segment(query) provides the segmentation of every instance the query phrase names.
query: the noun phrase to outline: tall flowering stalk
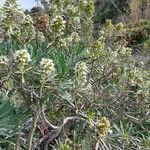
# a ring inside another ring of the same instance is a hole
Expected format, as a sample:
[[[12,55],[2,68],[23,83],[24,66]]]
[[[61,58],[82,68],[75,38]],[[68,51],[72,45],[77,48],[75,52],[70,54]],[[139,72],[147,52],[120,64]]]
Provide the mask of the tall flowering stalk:
[[[85,62],[78,62],[75,67],[75,85],[80,88],[85,88],[87,84],[87,78],[88,72],[88,68]]]
[[[31,57],[27,50],[25,49],[21,50],[17,50],[15,54],[16,58],[17,65],[20,73],[21,73],[22,77],[22,83],[25,83],[24,74],[27,70],[28,68],[29,70],[28,66],[31,61]]]
[[[54,63],[52,59],[50,59],[42,58],[41,62],[40,63],[40,68],[42,79],[43,80],[49,79],[51,77],[55,70]]]
[[[106,117],[102,117],[99,121],[97,125],[98,132],[101,137],[103,137],[107,135],[109,133],[110,129],[110,122]]]
[[[64,34],[65,26],[66,21],[64,20],[62,16],[57,16],[59,15],[55,16],[52,20],[51,27],[51,31],[53,35],[54,39],[57,39],[55,38],[60,37]]]

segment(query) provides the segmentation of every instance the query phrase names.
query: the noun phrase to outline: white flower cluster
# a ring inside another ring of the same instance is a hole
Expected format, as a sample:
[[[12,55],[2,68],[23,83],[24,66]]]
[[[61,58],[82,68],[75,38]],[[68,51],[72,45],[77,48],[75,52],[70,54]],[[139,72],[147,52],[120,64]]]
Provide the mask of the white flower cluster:
[[[80,17],[74,17],[72,21],[73,24],[76,29],[80,29],[81,25]]]
[[[41,42],[44,42],[46,38],[45,37],[43,33],[43,32],[38,31],[37,34],[37,40]]]
[[[63,31],[65,28],[66,21],[64,20],[62,16],[55,16],[57,17],[53,18],[51,26],[52,30],[52,32],[56,33],[60,35],[64,34],[63,33]]]
[[[77,86],[82,88],[86,87],[87,81],[88,68],[85,62],[78,62],[75,67],[75,76],[76,84]]]
[[[54,3],[53,5],[52,3],[51,9],[52,10],[50,10],[52,15],[54,16],[55,15],[63,12],[63,8],[59,5],[58,7],[58,5]]]
[[[0,56],[0,65],[5,66],[8,64],[9,60],[6,56]]]
[[[72,32],[71,35],[72,40],[75,42],[79,42],[80,41],[80,37],[77,32]]]
[[[47,78],[51,76],[52,74],[53,72],[54,74],[55,69],[53,60],[51,59],[42,58],[41,63],[40,61],[40,65],[42,76],[42,77]]]
[[[57,44],[58,48],[62,48],[67,49],[68,47],[66,40],[67,39],[59,39],[58,46]]]
[[[80,41],[80,37],[77,32],[72,32],[71,35],[69,35],[66,39],[66,46],[67,44],[70,45],[76,42],[78,43]]]
[[[34,22],[31,16],[30,15],[26,15],[25,18],[25,23],[33,24]]]
[[[18,65],[27,65],[30,61],[31,63],[31,57],[27,50],[25,49],[21,49],[23,50],[17,50],[15,54],[17,62],[20,64]]]
[[[122,47],[121,54],[124,55],[131,55],[132,51],[132,49],[128,47]]]

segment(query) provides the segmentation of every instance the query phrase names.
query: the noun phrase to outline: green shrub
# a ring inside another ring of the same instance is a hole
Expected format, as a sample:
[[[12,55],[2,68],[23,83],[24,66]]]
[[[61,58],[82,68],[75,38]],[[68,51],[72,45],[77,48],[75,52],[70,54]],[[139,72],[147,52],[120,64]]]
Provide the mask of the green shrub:
[[[138,66],[132,54],[132,49],[128,47],[124,37],[127,31],[122,23],[115,25],[112,24],[111,20],[107,20],[97,39],[93,38],[93,28],[94,2],[91,0],[80,0],[78,4],[71,1],[61,1],[55,0],[51,1],[51,6],[50,15],[42,14],[37,18],[33,18],[22,11],[17,5],[15,1],[7,0],[5,5],[0,8],[1,13],[0,24],[1,32],[5,34],[0,34],[0,81],[1,103],[5,103],[5,97],[10,101],[9,110],[12,106],[15,112],[16,111],[25,116],[24,118],[19,117],[15,117],[16,121],[12,123],[20,132],[14,131],[13,136],[3,135],[0,137],[4,142],[0,145],[2,149],[9,149],[4,140],[8,138],[10,145],[12,142],[16,149],[68,149],[113,149],[126,149],[149,148],[149,100],[150,96],[149,91],[150,83],[149,79],[150,75],[150,71],[145,69],[142,62]],[[14,113],[10,120],[14,118]],[[5,127],[7,132],[7,126]]]

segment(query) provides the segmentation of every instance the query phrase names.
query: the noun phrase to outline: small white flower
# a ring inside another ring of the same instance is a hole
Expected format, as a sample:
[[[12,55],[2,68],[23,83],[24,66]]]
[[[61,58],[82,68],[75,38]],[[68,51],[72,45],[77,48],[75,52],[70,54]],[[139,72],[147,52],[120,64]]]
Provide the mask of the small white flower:
[[[77,32],[73,32],[72,34],[71,32],[71,37],[74,41],[75,42],[79,42],[80,41],[80,37]]]
[[[7,65],[9,61],[9,59],[5,56],[0,56],[0,65]]]
[[[55,24],[56,23],[57,25],[58,22],[62,24],[63,26],[66,22],[63,18],[62,16],[55,16],[55,18],[53,18],[52,23]]]
[[[144,62],[142,61],[139,63],[143,66],[144,66]]]
[[[27,50],[25,49],[21,50],[17,50],[15,54],[16,58],[19,63],[27,63],[31,62],[31,57]]]
[[[109,133],[112,134],[113,132],[112,128],[111,130],[110,128]]]
[[[58,45],[59,48],[68,48],[67,42],[64,40],[68,40],[66,39],[60,39]]]
[[[80,17],[74,17],[73,22],[77,24],[80,24]]]
[[[37,35],[37,39],[42,42],[44,42],[45,41],[45,37],[43,33],[44,32],[38,32]]]
[[[33,24],[33,20],[31,16],[30,15],[26,15],[25,20],[26,23],[30,23]]]
[[[117,51],[115,51],[111,53],[111,55],[113,58],[117,58],[118,54]]]
[[[72,36],[70,36],[66,38],[66,40],[68,44],[72,43],[73,39],[72,40]]]
[[[82,2],[83,6],[86,6],[88,4],[87,0],[85,0]]]
[[[42,58],[41,63],[40,61],[40,65],[42,76],[46,77],[50,77],[55,70],[54,63],[52,59],[50,59]]]

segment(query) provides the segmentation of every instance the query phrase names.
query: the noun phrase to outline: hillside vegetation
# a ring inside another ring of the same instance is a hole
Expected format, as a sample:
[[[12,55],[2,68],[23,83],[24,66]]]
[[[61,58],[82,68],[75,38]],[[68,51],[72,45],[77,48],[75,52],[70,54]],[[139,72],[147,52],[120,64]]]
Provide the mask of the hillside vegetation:
[[[18,5],[17,0],[6,0],[4,5],[0,6],[0,150],[150,150],[150,19],[149,13],[150,3],[148,0],[99,0],[95,1],[91,0],[50,0],[41,0],[42,7],[35,7],[30,10],[25,11]]]

